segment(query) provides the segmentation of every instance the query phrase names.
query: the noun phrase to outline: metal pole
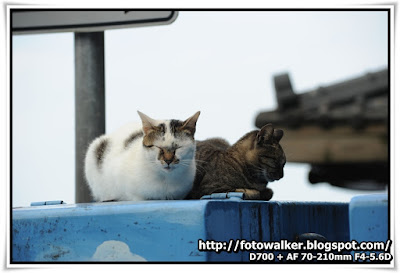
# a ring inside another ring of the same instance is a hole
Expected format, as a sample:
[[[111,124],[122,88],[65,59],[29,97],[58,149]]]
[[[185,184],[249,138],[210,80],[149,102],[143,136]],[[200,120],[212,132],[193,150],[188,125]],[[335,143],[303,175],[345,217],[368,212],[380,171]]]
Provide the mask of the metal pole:
[[[104,62],[104,32],[93,32],[89,33],[75,33],[75,144],[75,163],[76,167],[75,172],[76,178],[75,203],[91,202],[90,191],[86,183],[84,175],[84,159],[87,148],[90,142],[96,137],[105,133],[105,95]]]

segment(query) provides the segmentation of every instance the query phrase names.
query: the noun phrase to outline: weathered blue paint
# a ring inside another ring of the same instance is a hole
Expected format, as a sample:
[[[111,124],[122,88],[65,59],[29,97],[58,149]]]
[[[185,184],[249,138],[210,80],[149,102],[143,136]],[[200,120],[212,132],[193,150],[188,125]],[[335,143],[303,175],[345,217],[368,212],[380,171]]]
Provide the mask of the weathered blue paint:
[[[99,260],[118,261],[192,261],[196,262],[207,261],[248,261],[249,252],[228,253],[223,251],[219,253],[198,251],[198,239],[229,242],[230,239],[242,239],[260,241],[277,241],[281,239],[295,240],[296,235],[308,232],[319,233],[329,240],[344,241],[349,240],[348,203],[320,203],[247,201],[234,198],[223,200],[152,201],[140,202],[119,202],[45,206],[13,209],[12,261],[95,261]]]
[[[389,239],[388,232],[388,194],[371,194],[369,195],[361,195],[352,198],[349,204],[350,239],[360,242],[365,241],[378,241],[385,242]]]
[[[349,241],[348,203],[302,202],[270,202],[256,201],[248,202],[215,201],[208,203],[205,220],[207,236],[208,240],[225,241],[243,239],[250,241],[279,241],[285,239],[291,241],[295,241],[297,236],[301,234],[311,232],[320,234],[330,241]],[[247,261],[249,260],[248,252],[231,253],[221,252],[219,255],[214,252],[208,252],[208,260]]]
[[[119,202],[33,207],[13,210],[12,261],[95,261],[94,256],[98,247],[108,241],[120,241],[128,246],[133,256],[138,255],[149,261],[204,261],[206,255],[197,250],[197,238],[204,238],[205,231],[203,213],[207,202],[200,201],[149,201],[147,202]],[[122,258],[114,255],[110,260],[118,260]],[[124,255],[123,259],[128,259]]]

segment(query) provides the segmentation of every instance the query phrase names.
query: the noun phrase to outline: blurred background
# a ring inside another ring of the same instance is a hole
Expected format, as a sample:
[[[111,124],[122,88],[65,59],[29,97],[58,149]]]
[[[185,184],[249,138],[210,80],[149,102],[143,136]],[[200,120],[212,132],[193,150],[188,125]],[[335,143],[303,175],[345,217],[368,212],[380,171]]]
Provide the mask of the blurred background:
[[[342,184],[334,186],[321,180],[329,180],[327,174],[344,172],[344,168],[332,170],[332,166],[344,163],[343,154],[355,154],[376,147],[371,151],[381,160],[387,152],[378,149],[383,145],[387,147],[384,128],[386,120],[375,113],[385,107],[385,99],[379,85],[380,73],[388,68],[388,15],[386,11],[363,11],[217,11],[207,12],[181,11],[175,22],[170,25],[105,31],[106,133],[132,120],[138,120],[137,109],[156,119],[185,119],[197,111],[201,111],[196,134],[198,141],[217,136],[225,138],[232,144],[247,132],[266,122],[270,121],[287,132],[282,141],[288,160],[284,178],[268,185],[274,190],[274,200],[317,201],[348,201],[355,195],[387,191],[383,183],[349,183],[351,190]],[[74,33],[69,33],[16,35],[12,39],[12,207],[29,206],[32,201],[61,200],[67,203],[75,203],[75,188]],[[330,148],[336,144],[327,138],[363,139],[365,133],[381,139],[381,146],[372,141],[354,150],[352,144],[339,145],[333,152]],[[361,85],[367,86],[376,85],[379,90],[364,94]],[[364,161],[359,167],[363,171],[372,170],[375,165]],[[356,78],[360,80],[343,89],[340,84]],[[310,171],[317,167],[317,178],[310,184]],[[349,160],[357,164],[363,157],[354,156]],[[344,98],[332,106],[329,100]],[[339,92],[329,96],[325,90]],[[351,100],[353,90],[359,95]]]

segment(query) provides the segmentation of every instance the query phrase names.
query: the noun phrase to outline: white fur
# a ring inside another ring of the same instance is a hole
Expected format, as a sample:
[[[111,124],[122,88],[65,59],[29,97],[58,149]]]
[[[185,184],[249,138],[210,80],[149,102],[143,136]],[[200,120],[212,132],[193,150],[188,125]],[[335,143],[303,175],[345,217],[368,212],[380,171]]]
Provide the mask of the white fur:
[[[195,142],[189,138],[181,139],[176,138],[170,133],[169,121],[161,120],[159,122],[165,123],[167,128],[165,135],[165,140],[160,140],[151,148],[144,147],[142,143],[143,137],[139,137],[126,148],[124,146],[125,141],[132,133],[142,131],[142,123],[136,123],[129,124],[110,134],[101,136],[95,139],[90,145],[87,152],[85,160],[85,174],[87,182],[92,192],[93,199],[96,201],[119,200],[133,201],[167,199],[183,199],[192,188],[196,170],[195,161]],[[159,149],[155,146],[164,147],[170,146],[173,141],[178,144],[181,148],[177,149],[175,155],[181,161],[169,170],[165,169],[158,158]],[[103,138],[107,138],[108,144],[100,169],[98,166],[95,152],[99,143]]]

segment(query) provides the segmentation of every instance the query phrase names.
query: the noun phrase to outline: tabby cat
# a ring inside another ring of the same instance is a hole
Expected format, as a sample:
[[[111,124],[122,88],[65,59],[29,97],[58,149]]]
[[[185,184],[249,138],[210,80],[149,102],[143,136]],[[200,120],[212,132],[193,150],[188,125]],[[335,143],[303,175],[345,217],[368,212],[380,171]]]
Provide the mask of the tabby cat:
[[[194,136],[196,129],[196,122],[201,112],[196,113],[185,121],[171,120],[155,120],[138,111],[142,122],[127,125],[113,133],[96,138],[89,146],[85,159],[85,176],[93,197],[94,201],[133,201],[163,199],[183,199],[191,189],[194,181],[196,169],[195,157],[196,147]]]
[[[286,158],[283,150],[279,142],[283,135],[283,131],[275,128],[271,124],[267,124],[259,130],[251,131],[245,135],[238,141],[234,145],[230,146],[228,142],[219,138],[215,138],[197,142],[196,154],[197,168],[196,176],[193,188],[186,199],[198,199],[205,195],[214,193],[235,192],[244,192],[245,199],[271,200],[273,194],[272,190],[267,187],[268,182],[278,180],[283,177],[283,168],[286,162]]]

